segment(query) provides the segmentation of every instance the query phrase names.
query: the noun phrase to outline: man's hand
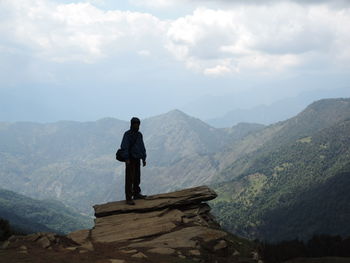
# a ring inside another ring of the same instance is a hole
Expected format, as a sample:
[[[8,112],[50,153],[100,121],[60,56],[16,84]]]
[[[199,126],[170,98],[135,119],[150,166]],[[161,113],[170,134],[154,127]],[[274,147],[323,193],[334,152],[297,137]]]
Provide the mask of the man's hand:
[[[142,159],[143,167],[146,166],[146,162],[147,161],[143,160]]]

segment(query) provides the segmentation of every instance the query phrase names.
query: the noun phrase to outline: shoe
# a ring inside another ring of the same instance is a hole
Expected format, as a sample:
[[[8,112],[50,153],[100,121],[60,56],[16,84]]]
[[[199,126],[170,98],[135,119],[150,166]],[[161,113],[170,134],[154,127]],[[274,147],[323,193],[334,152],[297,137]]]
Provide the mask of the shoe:
[[[132,200],[126,200],[126,204],[131,205],[135,205],[135,202]]]
[[[134,199],[145,199],[147,196],[146,195],[138,194],[134,196]]]

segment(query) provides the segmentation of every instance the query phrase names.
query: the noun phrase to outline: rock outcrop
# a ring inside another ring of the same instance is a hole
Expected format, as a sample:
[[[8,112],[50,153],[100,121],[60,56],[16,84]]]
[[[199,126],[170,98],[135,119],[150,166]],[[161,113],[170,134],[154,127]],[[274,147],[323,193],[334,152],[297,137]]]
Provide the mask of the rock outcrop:
[[[87,262],[219,262],[258,262],[257,254],[249,241],[238,238],[222,230],[211,214],[209,205],[204,202],[216,198],[216,193],[206,186],[202,186],[169,193],[149,196],[145,199],[135,200],[135,205],[128,205],[123,201],[114,202],[94,206],[96,219],[94,229],[80,230],[61,238],[53,235],[38,235],[26,239],[33,239],[41,248],[55,250],[55,244],[59,244],[62,238],[73,241],[57,251],[65,250],[85,256],[89,255]],[[108,261],[99,261],[104,253]],[[23,243],[17,244],[22,246],[27,244]]]
[[[193,246],[188,243],[194,244],[190,240],[193,236],[202,233],[209,233],[218,238],[226,235],[225,232],[218,230],[219,226],[210,214],[210,207],[201,201],[207,201],[215,198],[217,194],[207,187],[198,187],[166,194],[161,194],[147,197],[146,199],[136,200],[135,205],[128,205],[123,201],[115,202],[94,206],[96,219],[95,226],[91,231],[91,240],[94,242],[119,242],[138,239],[144,239],[137,242],[133,242],[133,246],[144,246],[151,247],[150,243],[169,238],[174,240],[168,246]],[[145,238],[153,236],[152,240],[144,241]],[[160,243],[155,246],[165,246]],[[188,241],[183,238],[188,236]],[[182,242],[184,244],[176,244]]]
[[[80,243],[90,242],[94,244],[117,244],[125,253],[129,252],[135,256],[142,253],[146,259],[151,254],[167,255],[182,258],[188,258],[200,261],[214,262],[220,258],[225,262],[232,262],[239,261],[241,254],[227,232],[223,231],[210,213],[210,208],[206,202],[217,197],[216,193],[206,186],[202,186],[174,192],[149,196],[145,199],[136,200],[134,205],[127,205],[124,201],[114,202],[94,206],[96,219],[94,228],[85,233],[77,234],[87,238],[82,242],[81,237],[75,238],[73,232],[70,236],[75,242]]]

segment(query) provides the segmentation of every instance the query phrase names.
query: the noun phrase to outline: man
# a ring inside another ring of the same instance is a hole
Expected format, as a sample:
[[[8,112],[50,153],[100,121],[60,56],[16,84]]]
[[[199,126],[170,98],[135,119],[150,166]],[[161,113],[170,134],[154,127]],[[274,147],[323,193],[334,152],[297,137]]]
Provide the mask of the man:
[[[143,166],[146,166],[146,151],[143,140],[143,136],[139,130],[140,125],[140,121],[137,117],[133,117],[130,122],[131,122],[130,130],[126,131],[124,134],[121,145],[124,155],[126,167],[125,172],[125,187],[126,203],[130,205],[134,205],[135,204],[132,198],[137,199],[143,199],[147,196],[141,194],[140,183],[140,160],[142,160]]]

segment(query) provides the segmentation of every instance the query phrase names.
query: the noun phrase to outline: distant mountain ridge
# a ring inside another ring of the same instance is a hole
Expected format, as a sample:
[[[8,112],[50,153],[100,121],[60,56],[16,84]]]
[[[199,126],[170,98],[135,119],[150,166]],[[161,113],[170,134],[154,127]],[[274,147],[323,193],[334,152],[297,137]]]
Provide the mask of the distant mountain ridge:
[[[227,112],[224,115],[209,119],[205,119],[206,122],[214,127],[230,127],[241,122],[258,123],[268,125],[289,119],[298,114],[314,101],[320,100],[323,98],[331,98],[350,97],[350,88],[337,88],[339,89],[325,90],[312,90],[308,92],[304,92],[294,97],[283,99],[272,103],[268,105],[260,105],[250,108],[237,108]]]
[[[311,193],[327,193],[319,174],[315,174],[315,182],[306,180],[304,170],[297,169],[305,167],[307,175],[310,170],[320,171],[324,162],[331,168],[327,172],[327,178],[337,186],[343,180],[334,179],[345,169],[348,156],[346,151],[347,129],[347,121],[350,117],[350,99],[328,99],[315,102],[295,117],[267,126],[256,124],[242,123],[230,128],[215,128],[178,110],[143,120],[141,124],[148,155],[148,165],[142,171],[142,189],[144,194],[155,194],[203,184],[211,185],[220,193],[213,207],[216,215],[227,229],[251,237],[264,237],[269,234],[272,239],[279,239],[291,236],[281,230],[275,231],[271,230],[272,213],[283,222],[286,218],[281,208],[284,203],[296,211],[295,220],[302,214],[295,205],[305,200],[309,208],[313,201],[313,195],[303,195],[299,198],[290,198],[302,194],[302,189],[309,189]],[[115,161],[114,154],[120,143],[123,132],[129,128],[129,122],[109,118],[93,122],[61,122],[50,124],[0,123],[0,184],[8,189],[40,199],[53,198],[86,213],[91,213],[92,204],[124,199],[124,164]],[[316,229],[323,229],[326,225],[321,221]],[[327,156],[327,162],[313,156]],[[308,235],[304,225],[298,227]],[[335,147],[327,148],[327,141]],[[323,153],[328,149],[332,149],[328,155]],[[347,199],[339,199],[343,204]],[[291,174],[292,166],[296,173]],[[298,228],[291,227],[292,232]]]
[[[268,125],[276,122],[285,120],[295,115],[301,111],[307,104],[295,104],[288,101],[280,101],[282,102],[277,102],[270,105],[263,105],[257,106],[253,108],[247,109],[238,109],[230,111],[221,117],[206,120],[206,122],[215,127],[229,127],[237,124],[241,122],[247,122],[258,123]]]
[[[174,110],[165,114],[146,119],[143,121],[141,129],[144,134],[145,143],[149,145],[147,149],[149,156],[158,156],[160,157],[153,160],[158,163],[166,162],[171,163],[176,160],[195,153],[199,153],[204,154],[217,152],[220,148],[221,150],[230,139],[227,133],[222,130],[218,130],[210,126],[197,118],[191,117],[178,110]]]
[[[39,199],[54,198],[85,213],[92,213],[91,204],[124,199],[124,169],[123,164],[115,160],[115,152],[119,146],[122,138],[123,132],[129,129],[129,123],[111,118],[107,118],[92,122],[79,122],[65,121],[47,124],[27,123],[0,123],[0,184],[7,189]],[[157,193],[205,183],[210,181],[217,172],[218,166],[217,152],[227,147],[247,134],[262,127],[248,124],[243,124],[233,129],[216,129],[196,118],[191,117],[180,111],[174,110],[165,114],[142,120],[141,127],[148,154],[148,165],[142,172],[142,188],[145,193]]]

